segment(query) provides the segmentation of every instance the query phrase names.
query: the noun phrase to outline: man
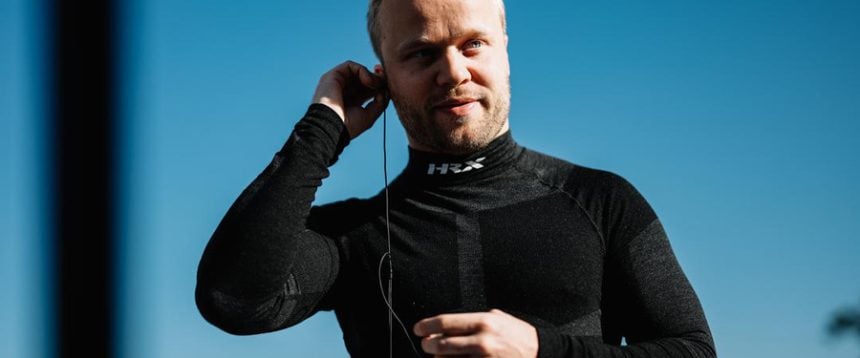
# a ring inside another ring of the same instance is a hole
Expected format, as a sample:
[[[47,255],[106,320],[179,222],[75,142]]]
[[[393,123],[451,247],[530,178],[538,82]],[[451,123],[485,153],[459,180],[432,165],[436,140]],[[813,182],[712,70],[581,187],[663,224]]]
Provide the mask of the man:
[[[571,164],[521,147],[511,138],[508,120],[510,93],[504,7],[501,0],[372,0],[367,23],[379,62],[373,73],[357,63],[345,62],[322,76],[309,109],[275,159],[234,203],[213,235],[200,263],[196,299],[202,315],[213,324],[233,334],[253,334],[290,327],[322,309],[336,312],[349,353],[354,357],[417,356],[419,350],[434,356],[531,357],[715,357],[712,339],[698,300],[677,263],[655,213],[631,185],[617,175]],[[390,194],[312,207],[315,191],[344,146],[374,123],[387,104],[390,95],[409,139],[410,162],[390,186]],[[410,329],[400,332],[396,322],[390,323],[384,283],[390,274],[383,264],[388,259],[393,266],[391,311]]]

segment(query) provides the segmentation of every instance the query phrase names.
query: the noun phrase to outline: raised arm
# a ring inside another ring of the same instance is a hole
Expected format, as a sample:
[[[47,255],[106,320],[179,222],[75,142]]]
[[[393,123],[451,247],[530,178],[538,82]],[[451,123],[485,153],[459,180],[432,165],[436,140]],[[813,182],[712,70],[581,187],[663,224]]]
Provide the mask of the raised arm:
[[[317,310],[337,277],[339,261],[336,245],[332,240],[305,228],[317,188],[329,173],[328,168],[351,139],[370,127],[387,103],[387,98],[377,95],[383,81],[355,62],[347,62],[336,67],[322,76],[308,112],[298,123],[286,143],[266,168],[242,193],[227,212],[208,243],[200,262],[195,297],[200,312],[210,323],[232,334],[253,334],[271,331],[291,326],[310,316]],[[375,99],[362,107],[371,98]]]

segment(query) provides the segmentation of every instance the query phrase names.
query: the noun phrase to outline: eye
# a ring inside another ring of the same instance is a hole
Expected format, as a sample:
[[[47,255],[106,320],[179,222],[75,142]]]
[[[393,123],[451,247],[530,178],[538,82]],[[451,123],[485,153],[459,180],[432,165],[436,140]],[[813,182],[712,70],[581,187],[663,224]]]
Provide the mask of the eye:
[[[404,56],[403,61],[422,68],[427,66],[434,62],[438,58],[439,50],[433,47],[426,47],[422,48],[419,48],[413,51],[409,52]]]
[[[432,55],[432,51],[428,49],[421,49],[410,53],[409,57],[412,58],[418,58],[416,59],[426,58],[430,57]]]
[[[481,50],[487,43],[481,40],[476,39],[466,42],[462,50],[464,54],[468,56],[480,54]]]
[[[471,49],[483,47],[484,43],[483,41],[479,40],[471,40],[466,44],[466,48]]]
[[[436,55],[437,51],[432,48],[420,48],[408,53],[407,53],[404,59],[408,61],[430,62]]]

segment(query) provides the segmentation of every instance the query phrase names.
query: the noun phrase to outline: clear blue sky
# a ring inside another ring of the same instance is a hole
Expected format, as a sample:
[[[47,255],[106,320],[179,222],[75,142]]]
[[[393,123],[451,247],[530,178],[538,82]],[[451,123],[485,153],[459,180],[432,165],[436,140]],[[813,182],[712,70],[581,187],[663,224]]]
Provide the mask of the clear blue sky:
[[[511,130],[521,144],[580,164],[615,171],[630,180],[652,204],[665,225],[677,255],[702,300],[721,357],[858,357],[860,346],[853,340],[829,340],[824,329],[830,314],[840,307],[860,303],[860,46],[860,1],[727,0],[713,1],[508,1],[508,15],[512,77]],[[232,337],[203,321],[193,304],[196,265],[208,238],[232,201],[271,159],[306,108],[319,75],[345,59],[375,65],[364,27],[365,1],[330,0],[308,1],[136,0],[125,7],[122,163],[124,184],[121,268],[123,357],[344,357],[341,335],[332,314],[322,313],[291,330],[251,337]],[[39,124],[39,15],[30,1],[4,0],[0,2],[0,138],[2,142],[0,222],[3,237],[0,249],[0,357],[34,357],[44,350],[44,293],[39,273],[50,250],[44,246],[40,181],[44,133]],[[382,186],[380,125],[351,144],[318,194],[319,203],[376,193]],[[405,161],[406,143],[401,129],[389,135],[390,170],[397,173]]]

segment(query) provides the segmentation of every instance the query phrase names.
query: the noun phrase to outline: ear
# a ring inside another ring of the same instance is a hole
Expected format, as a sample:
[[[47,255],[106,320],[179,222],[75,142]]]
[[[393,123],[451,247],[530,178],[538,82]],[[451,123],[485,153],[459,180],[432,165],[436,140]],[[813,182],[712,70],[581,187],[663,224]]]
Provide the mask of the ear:
[[[387,85],[388,87],[387,80],[387,79],[385,75],[384,69],[381,64],[376,64],[374,67],[374,74],[375,74],[383,79],[384,81],[385,88],[383,90],[386,96],[388,96],[389,95]]]

